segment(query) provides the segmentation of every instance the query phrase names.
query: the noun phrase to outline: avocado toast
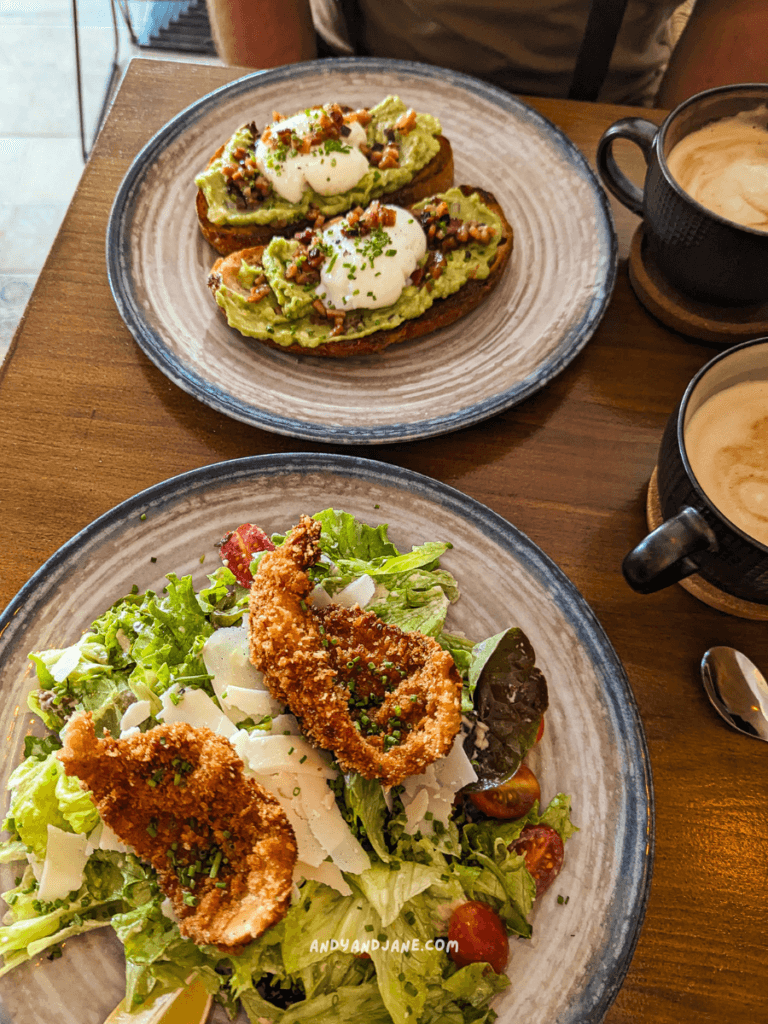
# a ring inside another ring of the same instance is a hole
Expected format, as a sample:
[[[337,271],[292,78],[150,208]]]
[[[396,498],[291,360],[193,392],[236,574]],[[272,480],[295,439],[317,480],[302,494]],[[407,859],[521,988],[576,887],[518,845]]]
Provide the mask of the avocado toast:
[[[318,215],[331,218],[380,197],[404,207],[449,187],[453,181],[453,154],[436,117],[410,109],[398,98],[390,96],[374,107],[355,109],[334,103],[306,109],[286,119],[275,113],[273,122],[260,131],[254,122],[241,126],[213,156],[205,170],[195,178],[197,216],[203,236],[222,255],[268,243],[276,235],[289,236],[313,224]]]
[[[513,249],[513,232],[493,194],[479,188],[463,185],[422,200],[408,208],[397,209],[374,200],[365,211],[358,207],[345,216],[296,233],[294,238],[275,237],[267,246],[250,247],[217,260],[207,282],[227,321],[242,334],[282,351],[334,358],[371,354],[394,344],[427,334],[449,325],[481,304],[500,281]]]

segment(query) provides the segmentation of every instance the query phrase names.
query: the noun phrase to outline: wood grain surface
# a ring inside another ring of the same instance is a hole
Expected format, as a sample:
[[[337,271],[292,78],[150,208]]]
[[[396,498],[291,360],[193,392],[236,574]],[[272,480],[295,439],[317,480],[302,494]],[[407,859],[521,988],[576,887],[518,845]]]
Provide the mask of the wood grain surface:
[[[410,468],[457,487],[515,524],[560,565],[591,604],[626,667],[647,730],[656,794],[656,861],[648,913],[625,984],[605,1020],[610,1024],[751,1024],[768,1019],[765,973],[768,906],[768,752],[765,745],[730,731],[709,706],[697,670],[703,651],[717,643],[739,647],[768,671],[768,633],[764,624],[733,618],[701,604],[679,586],[645,598],[631,592],[620,574],[621,557],[644,535],[646,490],[664,423],[691,376],[719,350],[674,334],[652,319],[638,303],[627,280],[626,258],[637,219],[614,205],[621,257],[618,284],[604,320],[585,350],[542,392],[494,419],[455,434],[405,445],[344,450]],[[33,572],[67,539],[102,513],[140,489],[194,467],[248,454],[331,450],[242,426],[202,405],[167,381],[141,353],[116,312],[105,271],[104,237],[112,200],[136,152],[169,118],[201,95],[244,73],[238,69],[133,60],[63,224],[0,374],[0,437],[4,467],[0,505],[0,605],[5,605]],[[529,101],[563,129],[592,161],[602,130],[618,117],[641,114],[660,122],[662,113],[554,100]],[[622,148],[618,158],[641,176],[639,154]]]

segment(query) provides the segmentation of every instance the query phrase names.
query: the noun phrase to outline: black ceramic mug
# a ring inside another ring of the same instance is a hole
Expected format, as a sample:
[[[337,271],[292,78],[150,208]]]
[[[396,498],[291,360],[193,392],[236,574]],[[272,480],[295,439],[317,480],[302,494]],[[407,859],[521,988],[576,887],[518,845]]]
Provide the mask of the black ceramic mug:
[[[659,502],[663,522],[627,555],[621,568],[628,583],[640,593],[652,593],[695,573],[719,590],[741,600],[768,605],[768,337],[732,347],[711,361],[694,377],[668,421],[662,439],[656,467]],[[738,495],[751,501],[748,520],[742,519],[742,507],[730,504],[724,485],[726,481],[738,486]],[[726,455],[713,457],[701,438],[715,439]],[[744,447],[725,433],[743,429],[740,421],[744,419]],[[750,469],[746,474],[735,465],[737,458]],[[698,477],[691,463],[699,467]],[[741,526],[728,517],[738,518]]]
[[[758,304],[768,301],[768,230],[746,227],[726,219],[702,205],[685,192],[671,175],[667,160],[672,149],[680,140],[708,124],[746,111],[753,112],[761,127],[768,127],[768,84],[745,84],[716,88],[693,96],[672,111],[660,127],[642,118],[626,118],[615,122],[603,135],[597,148],[597,166],[604,185],[624,205],[643,218],[648,252],[663,277],[679,291],[699,301],[725,306]],[[648,167],[643,190],[634,185],[619,168],[613,154],[613,143],[618,138],[627,139],[640,147]]]

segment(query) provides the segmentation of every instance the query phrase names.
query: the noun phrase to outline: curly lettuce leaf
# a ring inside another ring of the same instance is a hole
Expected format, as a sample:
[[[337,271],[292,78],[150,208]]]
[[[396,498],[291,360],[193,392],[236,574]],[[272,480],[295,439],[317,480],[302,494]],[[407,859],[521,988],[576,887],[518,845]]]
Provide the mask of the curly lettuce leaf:
[[[9,907],[6,922],[0,929],[0,955],[5,959],[0,974],[74,935],[109,925],[115,913],[127,909],[136,902],[151,898],[153,883],[143,866],[133,857],[98,851],[89,858],[84,870],[82,887],[67,898],[43,903],[37,896],[37,884],[30,868],[26,870],[19,884],[1,895]]]
[[[40,717],[49,729],[58,731],[75,710],[86,710],[92,713],[97,731],[114,730],[121,716],[131,699],[125,675],[111,660],[111,652],[98,636],[87,632],[79,641],[68,648],[34,652],[28,656],[35,666],[40,688],[29,695],[27,706]]]
[[[30,758],[21,763],[10,776],[7,787],[12,790],[9,812],[15,832],[28,849],[41,861],[45,856],[49,824],[68,832],[88,833],[97,825],[99,817],[89,792],[82,790],[79,780],[66,774],[54,751],[43,760]]]
[[[564,842],[578,830],[570,821],[570,798],[559,793],[541,815],[537,803],[525,817],[512,821],[487,820],[466,826],[463,833],[464,857],[455,867],[468,898],[486,902],[498,912],[510,932],[527,938],[533,933],[528,919],[532,909],[536,891],[535,882],[525,866],[525,858],[510,849],[527,825],[547,824],[556,830]]]

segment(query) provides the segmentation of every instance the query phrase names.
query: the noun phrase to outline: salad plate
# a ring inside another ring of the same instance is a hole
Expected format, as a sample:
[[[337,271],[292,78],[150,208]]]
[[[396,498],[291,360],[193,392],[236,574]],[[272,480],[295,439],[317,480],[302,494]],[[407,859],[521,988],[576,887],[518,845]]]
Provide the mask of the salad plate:
[[[649,761],[642,725],[624,669],[590,608],[554,563],[522,533],[484,506],[448,486],[398,467],[341,455],[288,454],[253,457],[205,467],[160,483],[117,506],[67,542],[28,582],[0,616],[0,654],[5,692],[1,711],[3,785],[21,758],[24,736],[33,728],[25,697],[37,684],[28,652],[71,645],[98,615],[133,588],[162,590],[165,573],[192,574],[196,589],[207,584],[207,574],[219,566],[218,545],[224,534],[244,522],[258,523],[267,533],[286,531],[303,514],[334,506],[371,525],[389,523],[389,538],[402,551],[431,539],[451,542],[440,563],[457,578],[462,596],[451,607],[446,625],[473,638],[485,638],[515,624],[527,632],[549,685],[550,700],[543,739],[532,752],[545,803],[561,791],[572,798],[572,820],[579,830],[568,842],[562,873],[533,909],[533,939],[513,939],[508,971],[512,983],[493,1003],[502,1024],[599,1024],[619,989],[635,948],[647,901],[653,854],[653,801]],[[123,949],[108,927],[66,941],[63,957],[26,962],[0,980],[0,1019],[20,1024],[100,1024],[124,993]],[[14,865],[3,865],[3,891],[13,884]]]
[[[558,375],[592,337],[610,299],[616,275],[617,245],[608,201],[583,155],[553,123],[510,94],[465,75],[420,64],[380,59],[338,58],[250,74],[202,98],[177,115],[138,153],[115,198],[107,233],[107,263],[111,289],[120,314],[142,350],[169,379],[205,404],[235,419],[280,434],[335,444],[390,443],[434,436],[480,422],[524,400]],[[455,183],[477,185],[494,193],[514,230],[514,251],[502,282],[479,308],[450,327],[411,342],[391,346],[376,356],[339,360],[283,353],[247,339],[228,326],[207,288],[207,278],[217,255],[200,234],[195,209],[195,177],[225,140],[244,122],[267,123],[276,109],[288,114],[303,107],[334,100],[351,105],[374,105],[389,94],[438,117],[455,153]]]

